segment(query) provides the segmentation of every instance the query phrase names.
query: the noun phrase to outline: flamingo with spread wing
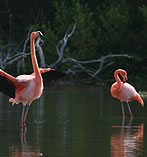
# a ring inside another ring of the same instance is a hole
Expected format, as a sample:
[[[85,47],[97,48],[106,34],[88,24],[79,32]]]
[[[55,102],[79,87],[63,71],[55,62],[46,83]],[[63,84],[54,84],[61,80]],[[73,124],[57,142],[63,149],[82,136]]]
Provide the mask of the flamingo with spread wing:
[[[50,68],[48,68],[42,69],[38,67],[38,64],[35,52],[35,39],[42,34],[40,31],[36,31],[38,32],[32,32],[30,37],[31,55],[32,62],[34,73],[33,73],[29,75],[20,75],[16,77],[14,77],[12,76],[0,69],[0,91],[7,95],[11,97],[8,102],[12,102],[12,105],[20,103],[24,104],[23,105],[21,117],[21,122],[20,124],[22,128],[25,128],[26,126],[26,120],[30,104],[31,104],[33,100],[37,99],[41,96],[43,89],[43,84],[49,81],[62,77],[66,76],[65,75],[64,73],[58,72]]]

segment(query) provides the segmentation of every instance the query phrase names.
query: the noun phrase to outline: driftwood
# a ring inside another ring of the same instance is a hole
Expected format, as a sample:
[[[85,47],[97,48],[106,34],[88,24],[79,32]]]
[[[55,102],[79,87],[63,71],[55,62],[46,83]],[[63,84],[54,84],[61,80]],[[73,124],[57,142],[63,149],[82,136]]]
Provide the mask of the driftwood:
[[[65,62],[70,62],[76,64],[74,65],[69,69],[65,72],[68,73],[74,73],[75,75],[75,72],[84,72],[91,76],[92,78],[96,78],[99,73],[106,68],[115,63],[114,61],[112,62],[108,62],[107,64],[107,60],[108,58],[117,57],[125,57],[130,58],[132,57],[126,54],[113,54],[111,55],[101,56],[99,59],[86,61],[81,61],[70,58],[65,59],[64,63]],[[83,66],[90,63],[99,63],[99,65],[97,69],[94,69],[89,67]]]
[[[30,38],[30,34],[32,30],[33,29],[30,29],[26,38],[24,42],[24,44],[22,52],[19,52],[18,49],[19,46],[17,46],[15,50],[12,51],[14,51],[13,55],[10,55],[11,47],[16,46],[16,44],[12,44],[12,43],[6,45],[0,48],[0,68],[4,69],[8,66],[12,64],[17,63],[17,71],[19,74],[20,68],[25,69],[25,59],[29,54],[30,56],[30,52],[28,53],[27,54],[26,49],[28,45]],[[40,56],[40,66],[41,68],[45,68],[45,61],[43,51],[41,45],[43,44],[43,40],[40,38],[38,38],[35,45],[36,46]],[[8,50],[8,52],[7,53],[3,53],[3,50],[7,48]],[[14,49],[13,47],[12,49]]]
[[[51,68],[55,68],[59,64],[65,63],[64,54],[65,48],[67,45],[67,43],[70,37],[71,37],[75,30],[76,26],[77,25],[74,25],[72,30],[70,33],[71,26],[69,26],[69,27],[63,38],[63,40],[60,40],[56,47],[57,52],[58,56],[58,58],[56,62],[50,65]]]
[[[30,36],[31,29],[30,29],[27,36],[26,40],[24,42],[24,46],[22,52],[19,52],[18,50],[19,46],[18,46],[14,49],[13,47],[17,44],[8,44],[5,46],[1,48],[0,49],[0,68],[4,69],[8,66],[12,64],[16,63],[21,60],[21,64],[20,64],[21,66],[17,67],[20,68],[22,65],[23,66],[24,69],[24,67],[25,63],[24,65],[24,58],[28,56],[29,54],[30,56],[30,53],[26,53],[26,49]],[[7,53],[3,53],[3,51],[6,47],[8,50],[8,52]],[[18,53],[15,53],[16,52]]]
[[[36,42],[36,44],[35,44],[39,53],[40,59],[40,66],[41,68],[45,68],[45,60],[43,51],[41,45],[45,42],[39,37]]]
[[[66,72],[66,74],[72,73],[74,76],[77,73],[84,72],[88,74],[89,76],[90,77],[85,80],[94,79],[100,80],[100,78],[98,76],[99,73],[106,68],[115,63],[114,61],[112,62],[110,62],[106,61],[110,58],[119,57],[123,57],[132,58],[132,56],[130,56],[127,54],[112,54],[104,56],[102,56],[99,58],[94,60],[82,61],[77,60],[73,58],[64,58],[64,54],[67,43],[69,39],[72,35],[74,32],[76,28],[76,25],[74,25],[71,31],[70,33],[70,31],[71,27],[70,26],[64,36],[63,40],[60,40],[56,47],[58,56],[58,58],[56,62],[50,65],[49,66],[49,67],[54,68],[58,66],[59,64],[68,63],[73,63],[73,67],[72,65]],[[97,69],[94,69],[90,67],[89,67],[85,65],[90,63],[99,63],[99,67],[98,65]]]
[[[70,25],[62,40],[60,40],[56,47],[58,57],[56,61],[52,64],[49,65],[45,64],[44,54],[42,48],[43,40],[40,38],[38,38],[35,45],[39,53],[40,59],[40,67],[43,68],[48,67],[56,69],[59,65],[68,63],[72,63],[70,68],[65,71],[66,74],[70,74],[75,75],[82,72],[86,73],[88,77],[84,80],[97,79],[95,80],[100,80],[99,75],[99,73],[108,67],[115,63],[115,61],[113,61],[109,62],[108,58],[121,57],[132,58],[132,56],[130,56],[127,54],[110,54],[105,56],[101,56],[100,58],[92,60],[84,61],[77,60],[73,58],[65,58],[64,55],[65,50],[66,52],[66,47],[69,39],[73,34],[76,28],[76,24],[72,27],[72,29]],[[1,52],[3,49],[8,47],[15,46],[11,44],[9,44],[1,48],[0,49],[0,68],[4,69],[9,65],[19,61],[18,71],[21,67],[25,68],[25,57],[26,57],[31,54],[30,53],[26,53],[26,48],[30,37],[31,29],[30,29],[28,33],[27,37],[24,43],[23,51],[21,52],[17,52],[17,50],[14,51],[18,53],[17,54],[10,56],[10,53],[5,54]],[[90,63],[94,63],[98,64],[97,68],[96,69],[89,67]]]

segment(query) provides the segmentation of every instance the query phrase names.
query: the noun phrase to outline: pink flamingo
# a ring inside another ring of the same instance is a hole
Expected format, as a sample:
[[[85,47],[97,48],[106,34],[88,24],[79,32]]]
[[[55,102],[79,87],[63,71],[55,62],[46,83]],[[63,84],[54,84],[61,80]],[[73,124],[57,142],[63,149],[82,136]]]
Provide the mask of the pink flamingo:
[[[129,113],[130,111],[130,115],[133,119],[133,113],[132,115],[131,109],[128,102],[133,100],[137,100],[144,108],[144,103],[142,99],[139,94],[138,94],[133,86],[127,83],[126,84],[127,78],[127,72],[125,70],[119,69],[115,71],[114,76],[114,77],[116,81],[111,87],[111,95],[116,98],[120,100],[122,105],[122,112],[123,118],[125,118],[124,107],[123,102],[126,102],[128,107]],[[123,81],[122,83],[118,75],[119,73],[122,76],[123,80]]]
[[[35,32],[32,32],[30,37],[31,55],[32,62],[34,73],[33,73],[29,75],[20,75],[16,77],[16,78],[12,76],[0,69],[0,91],[7,95],[11,97],[8,102],[12,102],[12,107],[16,102],[16,104],[21,103],[23,104],[22,112],[21,117],[21,122],[20,124],[22,128],[25,128],[26,126],[26,120],[30,104],[31,104],[33,100],[37,99],[41,96],[43,89],[43,79],[47,79],[45,81],[49,80],[50,81],[59,77],[64,77],[64,74],[60,72],[56,72],[56,71],[50,68],[42,69],[38,67],[38,65],[35,53],[35,45],[34,43],[36,38],[40,35],[42,35],[43,34],[39,31]],[[50,77],[51,75],[51,78],[47,78],[45,77]],[[26,112],[25,110],[26,107]]]

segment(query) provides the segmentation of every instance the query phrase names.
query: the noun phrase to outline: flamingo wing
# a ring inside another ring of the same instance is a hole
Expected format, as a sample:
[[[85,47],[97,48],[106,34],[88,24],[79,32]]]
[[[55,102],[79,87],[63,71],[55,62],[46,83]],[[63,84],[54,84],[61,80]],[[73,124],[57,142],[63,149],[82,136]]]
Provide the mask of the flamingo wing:
[[[17,82],[14,83],[14,82],[6,77],[5,77],[1,75],[0,76],[0,91],[4,93],[6,95],[12,98],[15,98],[16,87],[18,84],[18,88],[20,85],[20,87],[24,87],[28,81],[34,78],[34,73],[30,75],[20,75],[17,77],[16,78]],[[56,71],[53,69],[48,68],[46,69],[40,69],[41,74],[43,79],[43,83],[44,85],[48,85],[52,82],[58,79],[58,78],[62,78],[66,76],[66,74],[61,72]]]
[[[0,91],[7,95],[8,96],[12,98],[15,98],[15,90],[16,88],[14,84],[8,79],[7,78],[0,75]]]
[[[15,78],[18,80],[18,83],[24,83],[24,84],[33,79],[34,77],[34,75],[27,75],[23,74],[25,75],[20,75]]]
[[[139,94],[133,86],[127,83],[125,83],[125,85],[127,88],[127,93],[129,97],[130,102],[131,100],[135,100],[139,102],[140,104],[141,102],[141,104],[144,108],[144,103],[142,99]]]
[[[23,89],[26,84],[29,80],[33,78],[33,76],[29,75],[21,75],[16,78],[17,82],[14,83],[13,81],[8,78],[4,76],[0,75],[0,91],[6,95],[12,98],[15,98],[15,93],[17,89],[18,91],[18,87],[22,89]]]
[[[66,74],[55,70],[50,68],[39,68],[41,74],[43,79],[43,82],[44,86],[49,85],[54,81],[60,78],[66,77]],[[36,74],[33,73],[30,75],[34,76]]]
[[[48,85],[54,81],[60,78],[66,77],[66,74],[58,71],[56,71],[52,69],[47,72],[45,72],[41,73],[43,79],[43,83],[44,85]]]
[[[126,95],[127,95],[128,99],[132,99],[131,98],[136,96],[137,93],[134,87],[128,83],[125,82],[123,86],[122,91],[123,89]]]
[[[139,97],[141,99],[139,95],[133,86],[127,83],[124,83],[119,93],[117,93],[117,97],[115,98],[117,98],[121,101],[124,102],[128,102],[133,100],[137,100],[138,101],[142,104],[144,102],[139,101]]]

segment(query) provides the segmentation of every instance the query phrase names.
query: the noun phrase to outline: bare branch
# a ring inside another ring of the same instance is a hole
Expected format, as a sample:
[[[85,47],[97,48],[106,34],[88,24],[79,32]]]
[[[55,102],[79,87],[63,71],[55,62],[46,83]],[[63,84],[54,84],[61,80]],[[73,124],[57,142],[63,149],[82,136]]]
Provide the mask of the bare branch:
[[[60,40],[56,47],[57,52],[58,56],[58,57],[57,61],[49,66],[50,67],[54,68],[60,64],[67,63],[72,63],[72,65],[66,72],[67,74],[72,73],[74,76],[76,73],[80,73],[83,72],[90,76],[89,77],[89,78],[94,79],[100,80],[99,76],[98,78],[99,73],[105,69],[115,63],[113,62],[115,61],[109,62],[108,61],[109,58],[120,57],[132,58],[132,56],[130,56],[127,54],[112,54],[104,56],[101,56],[100,58],[92,60],[83,61],[77,60],[73,58],[64,58],[65,47],[67,46],[67,42],[74,32],[76,28],[76,25],[74,25],[71,32],[70,33],[71,27],[72,26],[69,26],[62,40]],[[90,63],[98,63],[98,65],[97,69],[94,69],[90,67],[89,66]],[[88,63],[88,67],[87,65]]]
[[[60,40],[57,45],[56,48],[58,56],[58,58],[56,62],[50,65],[50,67],[54,68],[59,64],[63,63],[64,61],[64,56],[63,56],[65,48],[70,37],[71,37],[75,30],[76,26],[77,25],[74,25],[71,32],[69,34],[69,32],[71,28],[71,27],[70,25],[67,31],[64,36],[63,40]]]
[[[40,42],[44,43],[42,42],[44,41],[40,38],[38,38],[36,42],[36,46],[40,56],[40,66],[41,68],[45,68],[45,61],[43,51],[40,45]]]
[[[100,81],[99,74],[101,72],[108,67],[115,63],[115,61],[111,61],[108,59],[116,57],[121,57],[132,58],[132,56],[130,56],[127,54],[109,54],[105,56],[101,56],[100,58],[92,60],[84,60],[86,61],[77,60],[73,58],[65,58],[64,55],[65,49],[67,45],[69,39],[73,34],[75,32],[76,26],[75,24],[72,29],[71,26],[69,26],[62,40],[59,41],[56,47],[58,57],[56,62],[48,66],[48,67],[55,68],[60,64],[71,63],[71,67],[68,69],[66,71],[67,74],[72,73],[70,74],[76,75],[77,73],[81,73],[83,72],[87,74],[87,78],[86,80],[94,79]],[[9,55],[9,51],[6,56],[5,54],[0,53],[0,65],[1,67],[5,67],[21,59],[22,59],[22,63],[24,64],[24,58],[29,55],[30,55],[30,53],[26,53],[26,49],[28,41],[29,41],[31,29],[30,29],[27,36],[26,41],[25,39],[23,51],[16,54],[12,56]],[[43,44],[43,40],[40,38],[38,38],[36,42],[36,46],[40,56],[40,66],[43,68],[45,68],[45,61],[43,51],[41,45]],[[96,63],[98,66],[95,68],[90,67],[90,64],[94,64],[92,63]],[[23,65],[21,64],[20,64],[21,66]]]
[[[76,64],[76,67],[75,65],[66,71],[66,73],[72,72],[74,68],[75,71],[75,67],[81,70],[79,71],[82,72],[82,71],[85,72],[93,78],[96,78],[99,73],[106,68],[111,65],[115,63],[113,62],[111,62],[105,65],[104,64],[108,58],[117,57],[123,57],[132,58],[132,57],[126,54],[115,54],[111,55],[103,56],[96,60],[82,61],[77,60],[70,58],[64,59],[63,63],[64,62],[65,63],[66,62],[70,62]],[[91,71],[89,67],[85,67],[84,64],[95,63],[96,63],[99,62],[99,65],[97,70],[95,70]]]
[[[115,62],[112,62],[108,64],[106,64],[108,65],[104,67],[105,60],[109,58],[118,57],[123,57],[132,58],[132,56],[130,56],[127,54],[111,54],[113,55],[109,55],[100,57],[100,59],[98,59],[100,63],[98,70],[95,72],[93,76],[95,77],[97,75],[103,70],[107,67],[113,64]]]
[[[31,55],[29,53],[24,55],[23,53],[18,53],[20,54],[16,54],[16,56],[14,55],[12,60],[10,56],[7,60],[7,65],[8,65],[12,64],[21,59],[28,56],[29,55]]]
[[[25,55],[27,44],[30,38],[30,34],[32,30],[32,28],[30,28],[28,32],[27,38],[26,39],[24,43],[23,52],[24,56]]]
[[[16,45],[17,44],[11,43],[8,44],[0,48],[0,51],[2,51],[2,50]]]
[[[1,53],[0,58],[1,64],[0,62],[0,67],[4,69],[5,69],[5,67],[9,65],[14,63],[19,60],[22,59],[22,64],[19,65],[23,66],[24,64],[24,58],[29,55],[30,55],[30,53],[26,54],[25,50],[26,51],[27,44],[29,40],[31,29],[30,29],[28,33],[27,37],[24,43],[24,47],[22,52],[18,52],[18,53],[12,56],[10,56],[10,53],[9,53],[11,49],[8,49],[8,50],[7,54],[3,53]],[[6,47],[11,46],[11,44],[9,44],[4,47],[2,48],[8,48]]]
[[[69,26],[67,31],[64,36],[64,40],[68,40],[68,38],[70,38],[74,32],[76,28],[76,24],[75,24],[72,29],[71,33],[69,33],[71,29],[71,25]]]

